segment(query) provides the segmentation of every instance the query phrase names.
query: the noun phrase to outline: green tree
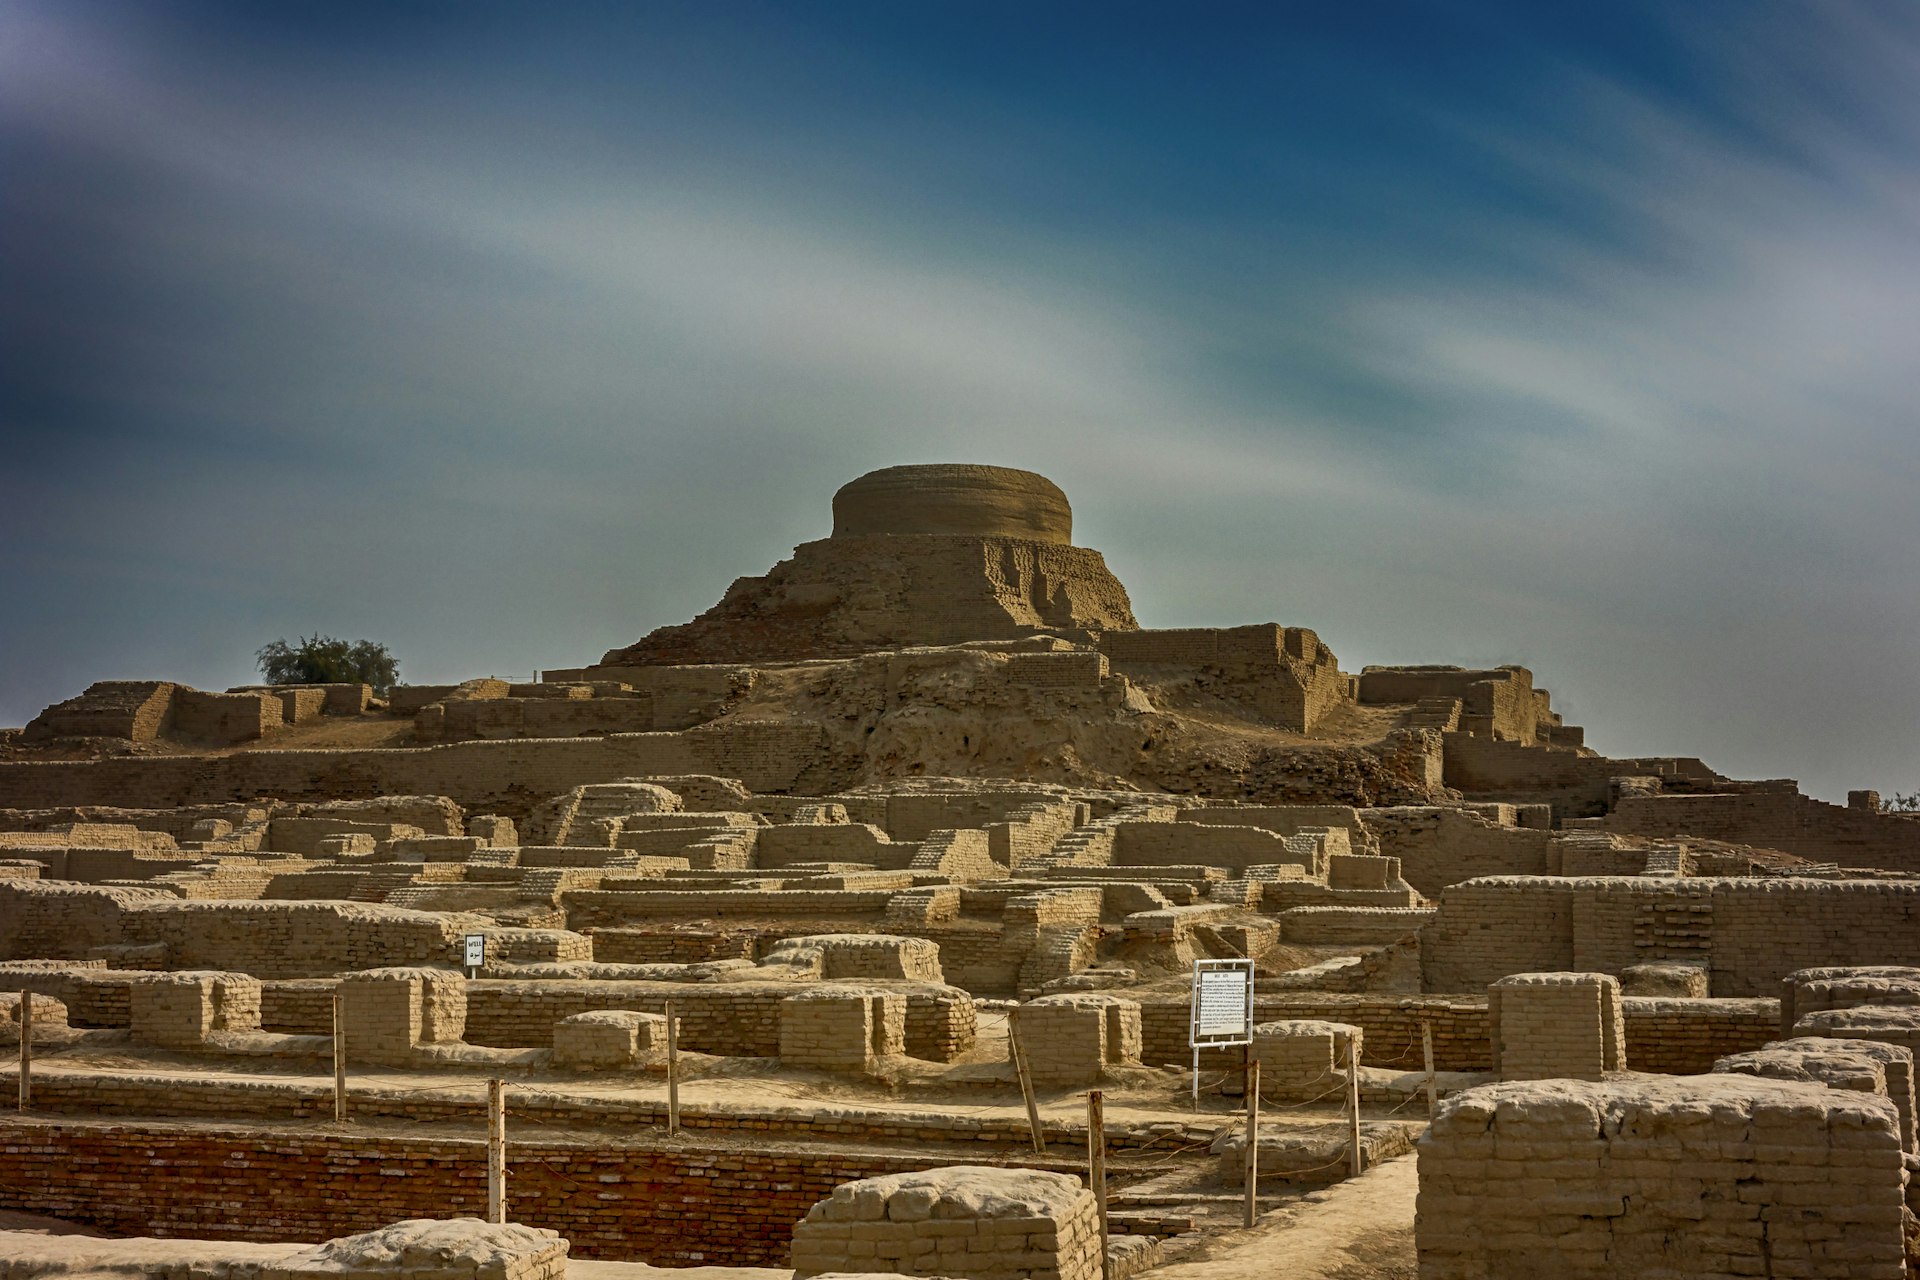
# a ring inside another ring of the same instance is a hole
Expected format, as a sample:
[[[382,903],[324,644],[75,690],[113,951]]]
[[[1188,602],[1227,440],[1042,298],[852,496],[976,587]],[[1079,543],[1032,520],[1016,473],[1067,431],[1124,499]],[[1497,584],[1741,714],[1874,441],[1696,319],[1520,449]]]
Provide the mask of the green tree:
[[[350,642],[326,636],[303,637],[297,645],[291,645],[283,638],[272,641],[257,652],[258,665],[268,683],[279,685],[294,684],[367,683],[381,697],[398,681],[399,663],[385,646],[368,640]]]

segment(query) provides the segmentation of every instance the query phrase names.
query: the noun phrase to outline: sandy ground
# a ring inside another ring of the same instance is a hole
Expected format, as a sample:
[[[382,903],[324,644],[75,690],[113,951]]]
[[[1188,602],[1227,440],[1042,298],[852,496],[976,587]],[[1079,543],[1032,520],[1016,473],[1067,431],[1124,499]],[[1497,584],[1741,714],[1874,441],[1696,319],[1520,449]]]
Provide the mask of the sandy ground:
[[[1212,1096],[1199,1116],[1189,1109],[1186,1072],[1144,1070],[1106,1093],[1109,1122],[1198,1124],[1199,1131],[1180,1152],[1143,1157],[1118,1156],[1109,1164],[1117,1213],[1139,1208],[1194,1218],[1202,1230],[1169,1241],[1169,1263],[1153,1274],[1186,1271],[1178,1280],[1252,1280],[1252,1272],[1334,1280],[1401,1280],[1412,1277],[1413,1160],[1391,1160],[1362,1178],[1319,1191],[1275,1188],[1271,1210],[1252,1231],[1221,1231],[1237,1217],[1238,1194],[1218,1179],[1216,1163],[1205,1153],[1206,1132],[1239,1128],[1239,1106]],[[938,1083],[916,1080],[896,1092],[878,1083],[856,1084],[840,1076],[782,1070],[774,1060],[689,1057],[681,1103],[691,1112],[970,1116],[1022,1122],[1026,1113],[1002,1063],[973,1063],[981,1080]],[[509,1141],[598,1133],[629,1134],[632,1125],[611,1118],[605,1127],[569,1125],[554,1130],[513,1104],[543,1095],[629,1101],[641,1098],[664,1101],[664,1081],[659,1074],[575,1076],[468,1068],[427,1072],[355,1069],[350,1092],[362,1098],[414,1094],[472,1100],[476,1122],[488,1073],[509,1078]],[[217,1082],[272,1089],[296,1085],[322,1090],[332,1083],[319,1064],[267,1059],[249,1063],[154,1053],[127,1043],[122,1033],[89,1033],[90,1044],[40,1058],[35,1070],[44,1080],[71,1074],[134,1077],[164,1082]],[[193,1242],[136,1243],[90,1240],[85,1228],[12,1214],[0,1217],[0,1258],[47,1258],[64,1277],[128,1275],[137,1260],[149,1261]],[[1263,1108],[1262,1131],[1277,1135],[1296,1128],[1307,1140],[1339,1115],[1337,1105]],[[661,1280],[646,1266],[577,1261],[569,1269],[582,1280]],[[695,1268],[672,1273],[683,1280],[782,1280],[787,1273],[751,1268]],[[1068,1089],[1045,1099],[1040,1109],[1049,1120],[1084,1122],[1085,1094]],[[1368,1119],[1414,1120],[1424,1104],[1394,1108],[1368,1106]],[[764,1135],[702,1131],[705,1144],[763,1143]],[[411,1131],[409,1122],[358,1121],[356,1132]],[[293,1128],[331,1127],[330,1122],[265,1122]],[[183,1117],[168,1123],[218,1125],[218,1120]]]
[[[568,1280],[661,1280],[664,1276],[676,1280],[787,1280],[793,1273],[786,1269],[708,1266],[679,1269],[653,1267],[647,1264],[577,1260],[570,1260],[568,1264]]]
[[[1412,1280],[1418,1274],[1413,1233],[1417,1185],[1417,1158],[1410,1155],[1387,1161],[1357,1178],[1304,1196],[1262,1216],[1254,1227],[1209,1239],[1193,1256],[1147,1273],[1157,1280],[1382,1280]]]
[[[892,1083],[856,1081],[840,1074],[787,1070],[771,1059],[720,1058],[689,1054],[683,1058],[680,1104],[689,1111],[857,1111],[868,1114],[937,1115],[1024,1121],[1025,1111],[1008,1066],[991,1060],[941,1066],[905,1061],[908,1076]],[[37,1078],[105,1075],[194,1084],[215,1083],[330,1089],[331,1069],[317,1061],[211,1059],[158,1053],[94,1032],[87,1043],[35,1055]],[[349,1100],[356,1096],[430,1095],[481,1102],[489,1074],[505,1077],[512,1097],[556,1096],[665,1104],[667,1090],[663,1071],[576,1075],[477,1064],[418,1072],[356,1066],[348,1074]],[[1203,1110],[1196,1114],[1189,1101],[1190,1074],[1174,1068],[1137,1068],[1103,1090],[1109,1121],[1135,1123],[1178,1121],[1213,1126],[1237,1125],[1242,1114],[1239,1101],[1203,1094]],[[1320,1106],[1269,1105],[1263,1108],[1263,1128],[1324,1124],[1341,1114],[1338,1097]],[[1049,1121],[1085,1121],[1085,1089],[1043,1091],[1038,1110]],[[1423,1120],[1424,1102],[1413,1096],[1397,1108],[1369,1103],[1362,1111],[1367,1119]],[[1369,1069],[1367,1076],[1416,1090],[1418,1078]],[[0,1086],[12,1087],[13,1070],[0,1065]],[[996,1045],[968,1057],[1004,1054]],[[1216,1082],[1219,1073],[1208,1071],[1202,1082]]]
[[[1024,1121],[1025,1111],[1007,1055],[1007,1014],[999,1009],[980,1011],[976,1044],[952,1064],[901,1059],[893,1076],[868,1080],[840,1073],[793,1070],[772,1059],[682,1054],[680,1101],[688,1109],[740,1110],[844,1108],[877,1113],[938,1114]],[[36,1049],[35,1072],[42,1076],[99,1075],[331,1089],[331,1060],[169,1053],[134,1043],[123,1030],[76,1033],[67,1047]],[[571,1073],[476,1061],[416,1071],[355,1065],[348,1072],[349,1095],[419,1093],[480,1101],[489,1075],[503,1076],[513,1092],[665,1103],[665,1069]],[[1103,1090],[1108,1117],[1124,1122],[1189,1121],[1222,1125],[1239,1122],[1242,1102],[1212,1092],[1224,1073],[1211,1069],[1202,1072],[1202,1112],[1191,1107],[1191,1073],[1170,1066],[1120,1070]],[[1366,1119],[1424,1120],[1420,1075],[1366,1067]],[[1341,1113],[1341,1100],[1335,1095],[1320,1105],[1266,1104],[1262,1125],[1321,1124]],[[1080,1121],[1085,1119],[1085,1088],[1039,1090],[1039,1110],[1048,1121]],[[1392,1088],[1405,1098],[1398,1106],[1377,1104],[1375,1091]],[[1441,1072],[1443,1092],[1479,1078]],[[0,1084],[12,1087],[12,1064],[0,1059]]]
[[[234,1261],[269,1262],[310,1247],[305,1244],[258,1244],[136,1237],[105,1238],[68,1223],[16,1213],[0,1213],[0,1234],[0,1264],[29,1264],[36,1274],[58,1274],[71,1280],[93,1277],[119,1276]],[[701,1267],[682,1269],[659,1268],[640,1263],[570,1260],[567,1269],[570,1280],[709,1280],[786,1280],[792,1273],[784,1269]]]

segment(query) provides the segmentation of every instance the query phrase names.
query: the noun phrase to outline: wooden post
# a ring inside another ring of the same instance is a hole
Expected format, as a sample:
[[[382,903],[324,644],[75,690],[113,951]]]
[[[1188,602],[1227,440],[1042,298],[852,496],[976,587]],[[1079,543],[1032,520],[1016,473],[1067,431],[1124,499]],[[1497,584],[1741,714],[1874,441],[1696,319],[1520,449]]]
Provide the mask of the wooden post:
[[[1027,1060],[1012,1019],[1009,1014],[1008,1030],[1011,1055],[1025,1104],[1029,1124],[1031,1144],[1035,1153],[1045,1156],[1047,1149]]]
[[[1107,1252],[1109,1237],[1108,1201],[1105,1166],[1104,1116],[1102,1091],[1094,1090],[1087,1094],[1089,1183],[1096,1196],[1103,1278],[1107,1272]]]
[[[1431,1022],[1422,1020],[1422,1035],[1425,1076],[1425,1087],[1428,1119],[1431,1123],[1437,1108],[1437,1087]]]
[[[677,1023],[673,1002],[669,999],[665,1004],[667,1048],[668,1135],[677,1135],[680,1127],[677,1057],[678,1044]]]
[[[31,1107],[32,1033],[32,1008],[33,992],[23,989],[20,993],[19,1017],[20,1021],[20,1036],[18,1082],[18,1110],[25,1111]]]
[[[337,991],[332,995],[333,1063],[334,1074],[333,1115],[335,1121],[344,1123],[347,1119],[346,1057],[342,996]]]
[[[504,1080],[489,1079],[487,1086],[488,1141],[487,1193],[488,1197],[488,1222],[504,1224],[507,1220]]]
[[[1259,1121],[1259,1094],[1260,1066],[1258,1058],[1250,1060],[1247,1071],[1247,1113],[1246,1128],[1244,1225],[1251,1228],[1258,1216],[1257,1199]]]
[[[1349,1116],[1350,1156],[1350,1173],[1357,1178],[1363,1171],[1363,1155],[1361,1142],[1359,1068],[1357,1037],[1349,1036],[1347,1048],[1347,1108]]]

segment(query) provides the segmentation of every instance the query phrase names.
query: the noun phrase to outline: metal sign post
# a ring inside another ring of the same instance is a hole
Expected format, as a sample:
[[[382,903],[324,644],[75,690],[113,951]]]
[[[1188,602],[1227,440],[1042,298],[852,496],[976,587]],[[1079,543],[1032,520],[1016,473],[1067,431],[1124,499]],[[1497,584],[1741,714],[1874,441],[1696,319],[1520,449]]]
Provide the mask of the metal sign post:
[[[470,979],[477,978],[479,970],[485,965],[485,934],[464,934],[464,964],[468,971],[467,975]]]
[[[1194,962],[1190,1017],[1190,1041],[1193,1057],[1193,1105],[1199,1111],[1199,1065],[1201,1048],[1251,1045],[1254,1013],[1254,961],[1244,958],[1228,959],[1201,959]]]

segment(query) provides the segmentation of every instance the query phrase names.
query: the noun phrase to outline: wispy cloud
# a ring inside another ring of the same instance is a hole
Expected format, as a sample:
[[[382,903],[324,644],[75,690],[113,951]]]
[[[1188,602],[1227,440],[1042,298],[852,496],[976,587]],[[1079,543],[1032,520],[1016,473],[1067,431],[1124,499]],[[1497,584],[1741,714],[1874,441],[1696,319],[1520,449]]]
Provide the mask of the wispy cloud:
[[[14,289],[0,320],[33,357],[1,424],[25,464],[0,480],[1,569],[37,607],[2,623],[8,652],[64,655],[0,675],[0,721],[18,721],[88,677],[152,669],[214,685],[244,679],[247,654],[274,633],[356,626],[396,643],[416,679],[575,662],[709,604],[726,582],[824,530],[832,487],[874,465],[959,456],[1037,468],[1068,487],[1086,540],[1106,550],[1150,622],[1233,622],[1265,614],[1316,626],[1347,661],[1531,660],[1614,751],[1693,751],[1732,771],[1799,774],[1822,788],[1914,785],[1920,684],[1895,680],[1920,621],[1915,410],[1920,400],[1920,34],[1895,12],[1861,6],[1671,30],[1691,69],[1685,85],[1652,86],[1574,48],[1515,41],[1516,76],[1535,86],[1522,113],[1409,92],[1385,104],[1524,200],[1473,188],[1354,227],[1328,218],[1296,235],[1287,193],[1253,171],[1212,175],[1224,207],[1197,218],[1174,190],[1095,227],[1029,217],[988,189],[942,204],[943,160],[984,155],[979,86],[916,86],[911,121],[832,146],[837,117],[743,133],[738,120],[687,108],[684,128],[642,127],[589,94],[532,91],[477,64],[423,79],[403,65],[242,49],[143,11],[15,4],[0,11],[0,143],[25,162],[0,194]],[[1043,150],[999,159],[991,172],[1044,188],[1074,126],[1048,119]],[[1377,191],[1381,160],[1355,156],[1356,190]]]

